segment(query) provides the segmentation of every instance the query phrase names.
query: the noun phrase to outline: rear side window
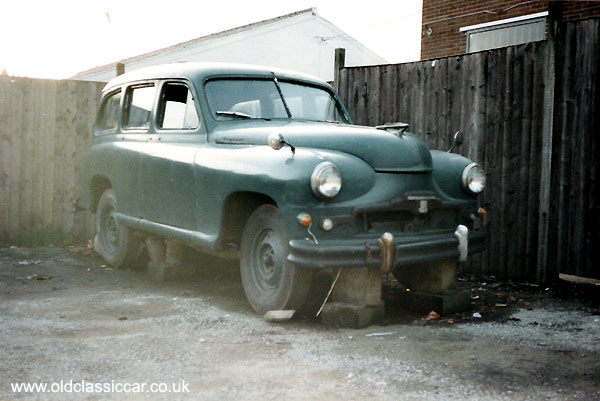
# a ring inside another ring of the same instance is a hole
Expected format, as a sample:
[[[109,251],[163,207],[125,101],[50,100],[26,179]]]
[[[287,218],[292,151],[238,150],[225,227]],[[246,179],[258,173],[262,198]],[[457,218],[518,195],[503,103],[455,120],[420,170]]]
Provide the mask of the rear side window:
[[[162,88],[162,92],[160,98],[158,119],[157,123],[159,128],[164,129],[190,130],[198,128],[200,124],[192,93],[188,86],[182,83],[166,83]]]
[[[149,127],[151,113],[155,95],[155,89],[154,85],[144,86],[130,88],[127,93],[127,96],[125,110],[124,127],[128,129],[145,129]]]
[[[96,131],[105,131],[114,130],[118,127],[120,104],[121,96],[121,92],[117,91],[108,95],[104,100],[101,105],[96,123]]]

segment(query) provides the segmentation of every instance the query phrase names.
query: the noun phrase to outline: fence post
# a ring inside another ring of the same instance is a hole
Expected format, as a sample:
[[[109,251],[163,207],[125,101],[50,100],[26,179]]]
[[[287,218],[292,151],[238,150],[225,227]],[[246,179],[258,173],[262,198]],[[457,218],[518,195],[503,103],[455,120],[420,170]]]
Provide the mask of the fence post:
[[[120,76],[120,75],[124,74],[125,70],[125,65],[122,63],[117,63],[115,64],[116,72],[116,76]]]
[[[337,48],[335,49],[334,72],[334,88],[338,93],[339,91],[340,70],[345,67],[345,48]]]
[[[548,225],[550,209],[551,180],[554,112],[556,67],[556,37],[558,25],[557,20],[553,16],[554,13],[550,13],[548,24],[548,35],[546,51],[545,70],[544,109],[542,136],[542,147],[540,175],[540,204],[538,213],[538,250],[537,257],[536,278],[538,282],[544,282],[553,280],[553,277],[549,277],[548,264],[548,241],[549,232]]]

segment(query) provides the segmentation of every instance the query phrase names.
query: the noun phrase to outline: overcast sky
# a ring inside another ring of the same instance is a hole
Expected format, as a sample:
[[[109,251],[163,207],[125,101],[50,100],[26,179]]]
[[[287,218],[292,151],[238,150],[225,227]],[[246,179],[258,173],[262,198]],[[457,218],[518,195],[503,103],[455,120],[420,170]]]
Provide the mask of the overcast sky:
[[[264,0],[244,1],[240,0],[218,1],[186,0],[7,0],[2,2],[2,16],[0,24],[0,69],[5,68],[10,75],[46,78],[65,78],[81,71],[213,33],[316,6],[319,15],[328,20],[388,61],[394,63],[418,60],[420,51],[420,33],[422,0],[374,0],[355,2],[344,0]]]

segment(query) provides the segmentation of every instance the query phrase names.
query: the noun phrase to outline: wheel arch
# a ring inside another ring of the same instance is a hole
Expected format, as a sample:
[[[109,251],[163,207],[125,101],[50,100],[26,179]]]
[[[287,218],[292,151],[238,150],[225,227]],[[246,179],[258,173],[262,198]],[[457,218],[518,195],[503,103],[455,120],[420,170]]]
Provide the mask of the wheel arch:
[[[102,195],[107,189],[112,188],[112,184],[110,180],[106,176],[102,176],[98,175],[93,177],[90,182],[91,206],[90,210],[94,213],[96,212],[99,200]]]

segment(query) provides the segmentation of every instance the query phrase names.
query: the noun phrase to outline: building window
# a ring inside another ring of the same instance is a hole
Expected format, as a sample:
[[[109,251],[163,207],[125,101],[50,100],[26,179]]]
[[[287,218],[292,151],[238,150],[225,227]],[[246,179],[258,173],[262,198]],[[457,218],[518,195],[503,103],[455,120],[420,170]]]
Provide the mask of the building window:
[[[491,49],[521,44],[545,39],[546,25],[546,18],[549,12],[543,12],[534,14],[469,26],[460,28],[460,32],[465,32],[466,36],[466,52],[471,53]]]

